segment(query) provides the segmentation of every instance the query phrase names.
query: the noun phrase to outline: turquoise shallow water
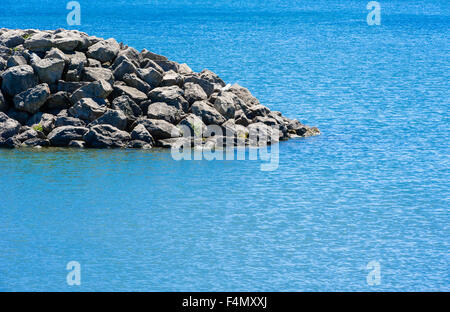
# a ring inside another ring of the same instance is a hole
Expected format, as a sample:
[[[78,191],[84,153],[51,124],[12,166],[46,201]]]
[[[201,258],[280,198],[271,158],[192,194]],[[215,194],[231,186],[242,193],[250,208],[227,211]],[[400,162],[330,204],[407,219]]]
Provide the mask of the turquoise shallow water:
[[[93,35],[116,38],[140,49],[144,47],[190,65],[196,71],[209,67],[227,81],[245,85],[270,108],[320,128],[323,135],[314,138],[293,140],[280,144],[279,170],[264,173],[260,169],[261,161],[174,161],[166,150],[136,151],[0,150],[0,290],[63,291],[121,290],[126,291],[350,291],[413,291],[450,290],[449,134],[450,8],[448,1],[390,1],[382,4],[382,26],[370,27],[365,23],[367,1],[266,1],[262,4],[222,1],[82,1],[82,25],[78,28]],[[66,26],[66,1],[3,1],[0,13],[0,27],[53,29]],[[82,286],[70,288],[66,283],[66,264],[74,259],[82,265]],[[374,259],[381,264],[381,285],[368,286],[366,264]]]

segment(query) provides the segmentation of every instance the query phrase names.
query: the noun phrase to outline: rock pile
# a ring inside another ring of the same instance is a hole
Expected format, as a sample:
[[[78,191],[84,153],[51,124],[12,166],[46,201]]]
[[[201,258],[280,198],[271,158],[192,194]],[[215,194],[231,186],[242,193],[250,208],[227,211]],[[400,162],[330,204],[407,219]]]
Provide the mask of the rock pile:
[[[245,144],[252,144],[247,135],[254,129],[269,132],[274,127],[279,128],[279,139],[320,134],[317,128],[305,126],[298,121],[286,118],[279,112],[271,111],[260,103],[247,89],[237,85],[227,85],[214,73],[208,70],[198,73],[194,72],[185,64],[179,64],[145,49],[140,52],[113,39],[104,40],[78,31],[60,29],[53,31],[0,29],[0,147],[12,148],[26,146],[36,147],[57,146],[61,147],[132,148],[171,147],[192,137],[201,137],[200,144],[220,145],[219,137],[207,130],[209,126],[216,126],[223,130],[222,136],[232,136]]]

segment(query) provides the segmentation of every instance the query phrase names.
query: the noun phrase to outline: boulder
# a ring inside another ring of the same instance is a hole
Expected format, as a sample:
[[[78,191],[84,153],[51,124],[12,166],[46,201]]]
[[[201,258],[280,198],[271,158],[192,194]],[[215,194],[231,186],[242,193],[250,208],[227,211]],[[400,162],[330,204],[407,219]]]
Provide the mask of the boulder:
[[[160,85],[161,87],[170,86],[177,86],[182,87],[184,83],[183,77],[179,74],[172,70],[171,70],[163,74],[164,75],[162,81],[161,80]]]
[[[180,149],[185,147],[190,148],[194,145],[191,138],[180,137],[178,138],[172,138],[159,140],[155,143],[158,147],[174,149]]]
[[[229,92],[224,92],[224,93],[217,97],[215,101],[214,102],[214,108],[225,117],[228,119],[236,117],[235,116],[236,108],[235,101],[237,98],[235,95]]]
[[[46,83],[51,84],[56,82],[61,79],[65,65],[65,61],[61,59],[55,58],[49,58],[41,59],[37,56],[32,58],[32,62],[31,63],[34,70],[38,76],[40,81]]]
[[[107,98],[113,90],[111,86],[107,81],[103,80],[92,82],[82,87],[77,90],[72,94],[71,99],[72,103],[76,103],[84,98]]]
[[[202,137],[204,132],[205,133],[207,128],[205,124],[203,123],[202,119],[197,116],[193,114],[190,114],[184,118],[178,125],[184,127],[180,127],[181,130],[183,134],[183,137],[193,136],[198,137]]]
[[[150,92],[151,90],[151,88],[149,84],[142,80],[135,74],[134,73],[132,74],[126,74],[123,76],[123,80],[127,85],[136,89],[146,94]]]
[[[93,45],[89,47],[87,53],[87,57],[95,59],[103,63],[108,62],[112,62],[119,53],[120,47],[116,40],[112,38],[104,41],[100,41]]]
[[[27,65],[27,61],[26,60],[23,56],[19,55],[12,55],[12,56],[8,58],[7,63],[7,68],[10,68],[16,66]]]
[[[78,127],[85,127],[86,125],[86,123],[82,120],[78,118],[63,116],[58,116],[55,121],[55,127],[71,126]]]
[[[154,145],[154,140],[150,133],[148,131],[143,124],[138,124],[133,130],[131,133],[131,139],[134,140],[141,141]]]
[[[124,113],[130,124],[132,124],[138,117],[142,116],[142,111],[140,107],[128,96],[124,95],[117,98],[113,101],[111,106],[113,110],[118,110]]]
[[[124,131],[118,129],[110,125],[101,124],[103,125],[96,125],[90,128],[89,132],[84,135],[84,140],[88,146],[96,148],[121,147],[125,147],[127,142],[131,139],[130,134]]]
[[[71,52],[73,51],[84,44],[82,37],[68,36],[63,38],[55,39],[53,42],[54,46],[59,49],[66,52]]]
[[[17,121],[13,119],[8,117],[5,113],[1,112],[0,113],[0,139],[6,140],[7,139],[18,134],[21,127],[21,124]]]
[[[36,86],[20,93],[15,96],[13,100],[14,104],[14,107],[18,110],[27,112],[31,114],[38,112],[40,108],[44,105],[50,95],[50,90],[48,85],[45,83]]]
[[[107,109],[107,111],[100,117],[93,121],[90,125],[91,126],[102,124],[107,124],[119,129],[120,130],[124,130],[127,126],[127,118],[125,114],[120,110]]]
[[[147,113],[147,117],[150,119],[159,119],[164,120],[170,123],[175,124],[179,123],[184,116],[184,112],[180,110],[173,106],[171,106],[163,102],[156,102],[148,106]]]
[[[50,95],[45,106],[47,109],[54,110],[52,109],[57,110],[68,109],[72,105],[69,98],[69,93],[64,91],[60,91],[56,93],[51,95]]]
[[[21,143],[15,136],[10,137],[7,139],[5,139],[0,136],[0,148],[15,148],[20,147]]]
[[[132,149],[150,149],[152,148],[152,144],[143,141],[137,140],[133,140],[128,143],[126,147]]]
[[[181,131],[175,126],[171,124],[164,120],[148,119],[140,119],[135,122],[134,128],[135,127],[140,124],[141,124],[145,127],[152,137],[156,140],[166,139],[174,137],[181,137]]]
[[[38,126],[42,129],[43,133],[47,134],[53,130],[55,126],[55,122],[56,118],[54,115],[46,113],[39,112],[35,114],[27,121],[27,126],[33,127],[34,126]]]
[[[2,85],[2,90],[4,94],[13,97],[17,94],[34,87],[38,84],[38,80],[34,73],[34,71],[32,67],[28,65],[22,65],[9,68],[1,74]]]
[[[51,50],[47,52],[44,58],[47,59],[59,59],[64,61],[66,63],[64,64],[69,64],[70,60],[65,53],[60,50],[57,48],[52,48]]]
[[[48,34],[39,33],[32,36],[26,40],[23,44],[24,48],[33,52],[42,52],[49,51],[54,45],[53,41]]]
[[[31,138],[25,141],[21,144],[21,146],[28,147],[46,147],[50,146],[50,142],[48,139],[36,137],[35,138]]]
[[[75,148],[84,148],[86,144],[84,141],[80,140],[74,140],[69,142],[68,147]]]
[[[25,141],[33,138],[37,138],[39,134],[37,133],[39,132],[31,128],[27,130],[15,136],[19,141],[23,142]],[[43,138],[42,136],[41,138]]]
[[[135,65],[132,62],[125,58],[114,70],[114,76],[116,80],[123,80],[124,75],[127,74],[132,74],[136,73],[137,69]]]
[[[71,141],[76,140],[83,140],[83,136],[90,130],[88,128],[82,127],[66,126],[62,126],[64,127],[59,127],[54,129],[48,136],[48,138],[53,146],[67,146]]]
[[[100,80],[104,80],[108,82],[111,86],[114,82],[114,77],[112,72],[110,69],[104,68],[98,67],[100,68],[92,67],[87,67],[85,68],[84,69],[83,76],[82,76],[84,81],[94,82]]]
[[[137,70],[137,74],[139,78],[146,82],[152,88],[156,88],[161,82],[163,78],[163,73],[154,68],[149,67],[151,68],[139,69]]]
[[[191,104],[192,104],[197,101],[207,100],[207,96],[205,92],[201,86],[195,83],[189,82],[190,83],[185,83],[184,88],[184,95],[187,101]]]
[[[181,110],[187,112],[189,108],[189,104],[184,97],[184,91],[180,87],[176,86],[172,86],[170,87],[161,87],[153,89],[148,95],[149,99],[153,102],[164,102]]]
[[[68,110],[69,114],[73,117],[84,120],[88,122],[91,122],[103,115],[106,111],[107,107],[99,104],[91,98],[83,98]]]
[[[246,116],[251,120],[258,116],[264,117],[268,115],[270,112],[270,110],[266,107],[262,105],[258,104],[250,107],[248,109],[244,110]]]
[[[248,89],[240,86],[239,84],[233,84],[229,89],[230,93],[231,92],[240,98],[245,105],[246,108],[248,108],[255,105],[259,105],[260,103],[258,99],[254,97]]]
[[[112,94],[116,97],[125,95],[129,97],[134,101],[137,103],[147,100],[147,95],[144,93],[132,87],[131,87],[124,85],[115,84],[114,87],[114,94]]]
[[[220,125],[226,121],[225,117],[220,114],[215,108],[210,106],[206,101],[198,101],[193,104],[192,105],[191,109],[192,113],[200,117],[206,125]]]
[[[90,83],[88,82],[68,82],[61,80],[59,80],[57,86],[57,91],[63,91],[71,94],[82,87],[87,85]]]
[[[160,55],[154,53],[145,49],[141,51],[140,56],[143,59],[147,59],[155,61],[164,60],[168,60],[167,57]]]

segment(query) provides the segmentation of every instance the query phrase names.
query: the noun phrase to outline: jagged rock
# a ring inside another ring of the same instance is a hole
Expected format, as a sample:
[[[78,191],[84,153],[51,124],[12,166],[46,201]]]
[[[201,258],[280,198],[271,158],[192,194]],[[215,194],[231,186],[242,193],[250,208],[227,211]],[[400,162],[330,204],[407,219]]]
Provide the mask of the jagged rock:
[[[193,70],[185,63],[178,65],[178,73],[182,75],[188,75],[193,73]]]
[[[9,117],[4,113],[0,111],[0,138],[5,140],[9,138],[18,134],[21,127],[21,124],[17,121]]]
[[[164,74],[163,78],[160,84],[161,87],[170,86],[177,86],[182,87],[184,83],[184,81],[183,77],[179,74],[172,70],[170,70]]]
[[[108,124],[117,128],[120,130],[124,130],[127,126],[127,118],[125,114],[120,110],[107,109],[107,111],[100,117],[93,121],[90,125],[91,126],[101,124]]]
[[[177,73],[178,73],[179,64],[176,62],[168,60],[154,60],[154,62],[160,66],[165,72],[171,71],[171,70]]]
[[[26,40],[23,44],[24,48],[34,52],[44,52],[50,50],[53,46],[53,41],[49,36],[48,34],[37,33]]]
[[[28,89],[34,87],[38,84],[38,80],[34,73],[34,71],[32,67],[28,65],[22,65],[9,68],[1,74],[2,84],[2,90],[5,95],[9,95],[11,97]]]
[[[156,69],[152,67],[148,68],[140,69],[137,70],[137,75],[144,81],[148,84],[149,84],[151,88],[154,88],[158,86],[161,82],[163,78],[163,72]]]
[[[31,63],[34,70],[37,74],[40,81],[46,83],[51,84],[56,82],[61,79],[65,64],[64,60],[56,58],[51,58],[41,59],[35,55],[32,59]]]
[[[3,139],[0,135],[0,148],[16,148],[20,147],[21,143],[16,137],[10,137],[7,139]]]
[[[184,118],[178,125],[181,126],[180,128],[182,132],[184,137],[193,136],[198,137],[202,137],[204,132],[205,133],[207,128],[205,124],[203,123],[202,119],[197,116],[193,114],[190,114]]]
[[[48,85],[45,83],[36,86],[20,93],[15,96],[13,100],[14,104],[14,107],[18,110],[24,111],[33,114],[37,112],[44,105],[48,98],[50,94],[50,90]]]
[[[38,136],[38,131],[37,131],[33,129],[29,129],[17,135],[16,134],[16,138],[20,141],[23,142],[30,139],[39,137]]]
[[[214,91],[215,89],[215,84],[211,82],[204,79],[200,78],[198,74],[192,74],[184,77],[185,84],[188,83],[192,83],[200,85],[203,89],[207,96],[208,97],[210,97]]]
[[[84,148],[86,144],[84,141],[78,140],[74,140],[69,142],[68,147],[75,148]]]
[[[111,107],[116,110],[118,110],[122,111],[125,115],[129,122],[129,124],[132,124],[138,117],[142,116],[142,111],[140,107],[128,96],[126,94],[115,99],[114,100]]]
[[[164,120],[148,119],[138,119],[135,123],[134,127],[140,124],[142,124],[147,130],[155,140],[168,139],[168,138],[177,137],[181,137],[181,131],[175,126],[171,124]]]
[[[110,69],[104,68],[87,67],[85,68],[84,69],[83,76],[83,80],[85,81],[94,82],[100,80],[104,80],[108,82],[111,86],[114,82],[114,77],[112,72]]]
[[[131,87],[124,85],[115,84],[114,87],[114,96],[121,96],[125,95],[129,97],[134,101],[138,103],[147,100],[147,95],[144,93],[132,87]]]
[[[46,147],[50,146],[50,141],[47,139],[40,138],[36,137],[37,138],[32,138],[25,141],[21,144],[21,146],[32,147]]]
[[[69,64],[70,60],[64,52],[57,48],[53,48],[45,54],[45,59],[59,59],[64,61],[66,63],[64,64]]]
[[[88,66],[90,67],[97,68],[101,68],[102,66],[100,61],[90,58],[88,60]]]
[[[136,74],[132,73],[133,74],[125,74],[122,79],[127,85],[136,89],[146,94],[150,92],[152,88],[151,88],[149,84],[140,79]]]
[[[19,55],[12,55],[12,56],[8,58],[7,63],[7,68],[11,68],[11,67],[23,65],[27,65],[27,61],[26,60],[23,56]]]
[[[7,66],[7,62],[1,57],[1,52],[0,55],[0,72],[6,69]]]
[[[119,53],[120,47],[116,40],[111,38],[105,41],[101,41],[89,47],[87,53],[87,57],[95,59],[103,63],[108,62],[112,62]]]
[[[107,107],[99,104],[91,98],[83,98],[68,110],[68,111],[71,116],[77,118],[90,122],[91,122],[98,118],[106,112]]]
[[[191,109],[192,113],[200,117],[206,125],[212,125],[210,124],[220,125],[222,124],[226,121],[225,117],[220,114],[216,109],[212,107],[205,101],[198,101],[193,104],[192,105]]]
[[[84,135],[84,140],[88,146],[96,148],[119,147],[125,147],[127,142],[131,139],[130,134],[124,131],[118,129],[110,125],[96,125],[90,128],[89,132]]]
[[[43,129],[42,130],[43,132],[47,134],[53,130],[55,123],[56,118],[54,115],[46,113],[39,112],[30,117],[30,118],[27,122],[27,126],[33,127],[34,126],[38,126]]]
[[[234,136],[240,139],[244,139],[248,138],[249,134],[249,130],[245,127],[241,125],[236,124],[234,119],[229,119],[224,123],[222,124],[223,132],[226,136]]]
[[[250,121],[242,110],[241,110],[235,113],[235,123],[242,126],[246,127],[251,123],[251,119]]]
[[[69,99],[69,93],[64,91],[60,91],[56,93],[51,95],[50,95],[45,106],[46,108],[51,110],[53,109],[57,110],[68,109],[72,105]]]
[[[235,84],[229,88],[229,91],[233,93],[241,99],[245,105],[246,108],[252,107],[252,106],[260,104],[259,100],[253,96],[249,90],[243,87],[242,88],[239,84]]]
[[[136,73],[137,69],[135,65],[132,62],[125,58],[114,70],[114,76],[116,80],[123,80],[124,75],[127,74],[131,74]]]
[[[268,115],[270,112],[270,110],[266,107],[260,104],[258,105],[251,106],[251,107],[244,111],[246,115],[249,119],[253,119],[258,116],[264,117]]]
[[[151,149],[153,145],[146,142],[138,140],[132,140],[134,141],[130,141],[127,145],[127,148],[134,149]]]
[[[189,108],[189,104],[184,97],[184,91],[177,86],[172,86],[170,87],[161,87],[153,89],[148,95],[149,99],[150,99],[154,102],[164,102],[181,110],[187,112]]]
[[[18,121],[19,123],[23,125],[26,124],[27,120],[29,119],[30,115],[29,113],[23,111],[19,111],[12,107],[7,111],[7,115],[11,118]]]
[[[55,47],[63,51],[70,52],[74,51],[77,47],[83,45],[83,40],[79,37],[71,36],[67,36],[69,37],[58,38],[60,39],[55,39],[53,43]]]
[[[164,120],[170,123],[175,124],[179,123],[183,117],[184,116],[184,112],[180,110],[173,106],[171,106],[163,102],[156,102],[148,106],[147,113],[147,117],[150,119],[159,119]]]
[[[138,124],[133,130],[131,133],[131,139],[134,140],[141,141],[154,145],[154,140],[150,133],[148,131],[143,124]]]
[[[12,30],[14,31],[9,31],[5,33],[0,36],[0,45],[3,45],[9,48],[13,48],[20,45],[24,43],[23,32],[19,30]]]
[[[140,57],[143,59],[147,59],[155,61],[164,60],[168,60],[167,57],[160,55],[156,54],[145,49],[143,49],[140,54]]]
[[[191,104],[197,101],[207,100],[207,96],[203,89],[200,85],[190,82],[189,83],[185,83],[184,88],[184,95],[187,101]]]
[[[108,96],[113,90],[111,86],[107,81],[103,80],[92,82],[80,88],[73,93],[71,97],[71,102],[76,103],[84,98],[107,98]]]
[[[90,83],[88,82],[68,82],[60,80],[58,83],[57,89],[59,93],[59,91],[63,91],[71,94],[82,87],[87,85]]]
[[[229,92],[224,92],[224,93],[217,97],[215,101],[214,102],[214,106],[218,112],[222,114],[225,117],[229,119],[234,118],[236,110],[236,105],[235,105],[237,97],[237,96]]]
[[[53,146],[67,146],[71,141],[76,140],[83,140],[83,136],[90,130],[88,128],[82,127],[66,126],[62,126],[64,127],[59,127],[54,129],[48,136],[48,138]]]
[[[56,120],[55,121],[55,127],[71,126],[78,127],[85,127],[86,125],[86,123],[82,120],[78,118],[65,116],[57,116]]]

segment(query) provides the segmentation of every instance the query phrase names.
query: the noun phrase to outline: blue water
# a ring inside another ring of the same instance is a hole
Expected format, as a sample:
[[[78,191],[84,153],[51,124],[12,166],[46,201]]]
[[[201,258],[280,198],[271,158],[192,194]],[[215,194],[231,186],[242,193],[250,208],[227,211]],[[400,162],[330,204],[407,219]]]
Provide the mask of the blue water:
[[[382,26],[369,27],[366,22],[366,1],[274,0],[257,2],[213,0],[185,1],[104,0],[100,1],[81,1],[83,23],[77,29],[102,37],[113,37],[139,49],[144,47],[190,65],[196,72],[208,67],[230,83],[237,82],[247,87],[268,107],[321,129],[322,136],[280,143],[279,169],[268,173],[260,170],[261,161],[174,161],[166,150],[134,151],[0,150],[0,291],[306,291],[450,291],[450,168],[449,151],[450,57],[450,4],[448,0],[382,1]],[[66,1],[21,1],[1,0],[0,27],[54,29],[66,26]],[[82,286],[67,286],[66,281],[66,263],[78,260],[82,269]],[[367,263],[376,260],[381,265],[381,285],[367,285]]]

